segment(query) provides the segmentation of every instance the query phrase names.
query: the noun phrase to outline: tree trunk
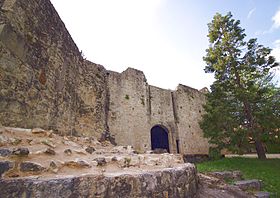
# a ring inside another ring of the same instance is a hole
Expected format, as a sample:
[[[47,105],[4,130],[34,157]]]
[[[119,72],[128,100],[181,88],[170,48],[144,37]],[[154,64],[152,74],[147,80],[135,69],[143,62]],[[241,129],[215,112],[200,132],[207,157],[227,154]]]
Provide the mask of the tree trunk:
[[[257,140],[256,139],[255,144],[258,157],[258,159],[262,159],[262,160],[266,159],[265,149],[264,148],[261,141]]]

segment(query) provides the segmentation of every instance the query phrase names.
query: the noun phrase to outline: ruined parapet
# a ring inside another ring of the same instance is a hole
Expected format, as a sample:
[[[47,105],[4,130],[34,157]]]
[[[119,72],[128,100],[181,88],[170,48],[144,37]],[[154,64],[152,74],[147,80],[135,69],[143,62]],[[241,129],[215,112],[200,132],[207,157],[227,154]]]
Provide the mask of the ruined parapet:
[[[1,196],[9,198],[10,197],[51,197],[55,198],[62,197],[98,197],[102,198],[109,197],[130,198],[145,197],[176,197],[180,198],[189,197],[194,197],[197,190],[197,177],[194,165],[188,164],[184,164],[176,168],[170,168],[142,173],[135,173],[104,175],[91,175],[51,179],[34,179],[28,178],[4,180],[0,180],[0,190]]]

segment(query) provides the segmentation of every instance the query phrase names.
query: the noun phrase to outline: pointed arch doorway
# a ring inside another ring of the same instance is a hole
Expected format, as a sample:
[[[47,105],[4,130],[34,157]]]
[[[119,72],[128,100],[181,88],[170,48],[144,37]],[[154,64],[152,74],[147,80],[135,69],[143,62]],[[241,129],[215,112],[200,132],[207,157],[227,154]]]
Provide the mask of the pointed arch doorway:
[[[169,147],[168,130],[163,126],[159,125],[155,125],[155,126],[151,128],[151,146],[152,150],[159,149],[166,149],[168,153],[169,151],[170,153]]]

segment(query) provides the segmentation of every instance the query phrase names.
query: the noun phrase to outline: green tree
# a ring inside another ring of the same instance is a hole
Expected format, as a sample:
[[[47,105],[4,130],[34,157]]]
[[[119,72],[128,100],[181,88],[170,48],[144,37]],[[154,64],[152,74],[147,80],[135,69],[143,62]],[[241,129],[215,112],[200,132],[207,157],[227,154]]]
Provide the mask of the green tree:
[[[232,18],[232,14],[229,13],[224,16],[220,14],[216,14],[211,23],[208,24],[209,32],[208,36],[210,44],[205,57],[202,57],[206,63],[205,73],[214,73],[215,80],[211,87],[211,91],[207,96],[207,102],[204,108],[206,112],[200,125],[204,132],[204,136],[209,138],[209,142],[217,146],[218,149],[226,148],[230,150],[241,150],[249,144],[249,140],[254,142],[258,156],[261,160],[266,158],[263,142],[268,136],[273,138],[280,128],[280,99],[279,88],[275,87],[271,81],[273,76],[271,69],[279,65],[272,56],[270,56],[271,49],[258,44],[256,39],[245,40],[246,35],[240,25],[240,21]]]

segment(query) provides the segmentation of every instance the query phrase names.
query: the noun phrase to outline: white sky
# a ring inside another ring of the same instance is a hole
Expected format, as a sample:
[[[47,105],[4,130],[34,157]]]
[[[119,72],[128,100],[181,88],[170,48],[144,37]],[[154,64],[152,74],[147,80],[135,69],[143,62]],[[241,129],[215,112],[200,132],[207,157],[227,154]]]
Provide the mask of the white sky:
[[[180,83],[199,89],[210,85],[213,81],[211,74],[205,74],[203,70],[205,65],[202,58],[205,54],[205,50],[208,46],[207,31],[207,26],[216,11],[207,14],[207,18],[201,10],[200,19],[194,5],[185,4],[184,10],[182,4],[191,1],[175,1],[174,8],[168,7],[171,1],[165,0],[82,0],[78,1],[70,0],[51,0],[77,45],[82,51],[86,58],[92,62],[103,65],[106,69],[121,72],[128,67],[132,67],[144,71],[149,84],[165,88],[173,89]],[[280,36],[273,42],[275,49],[273,53],[280,59],[279,54],[280,47],[279,42]],[[246,11],[245,19],[250,20],[258,10],[255,8],[251,8]],[[275,26],[274,29],[279,28],[279,14],[273,18]]]

